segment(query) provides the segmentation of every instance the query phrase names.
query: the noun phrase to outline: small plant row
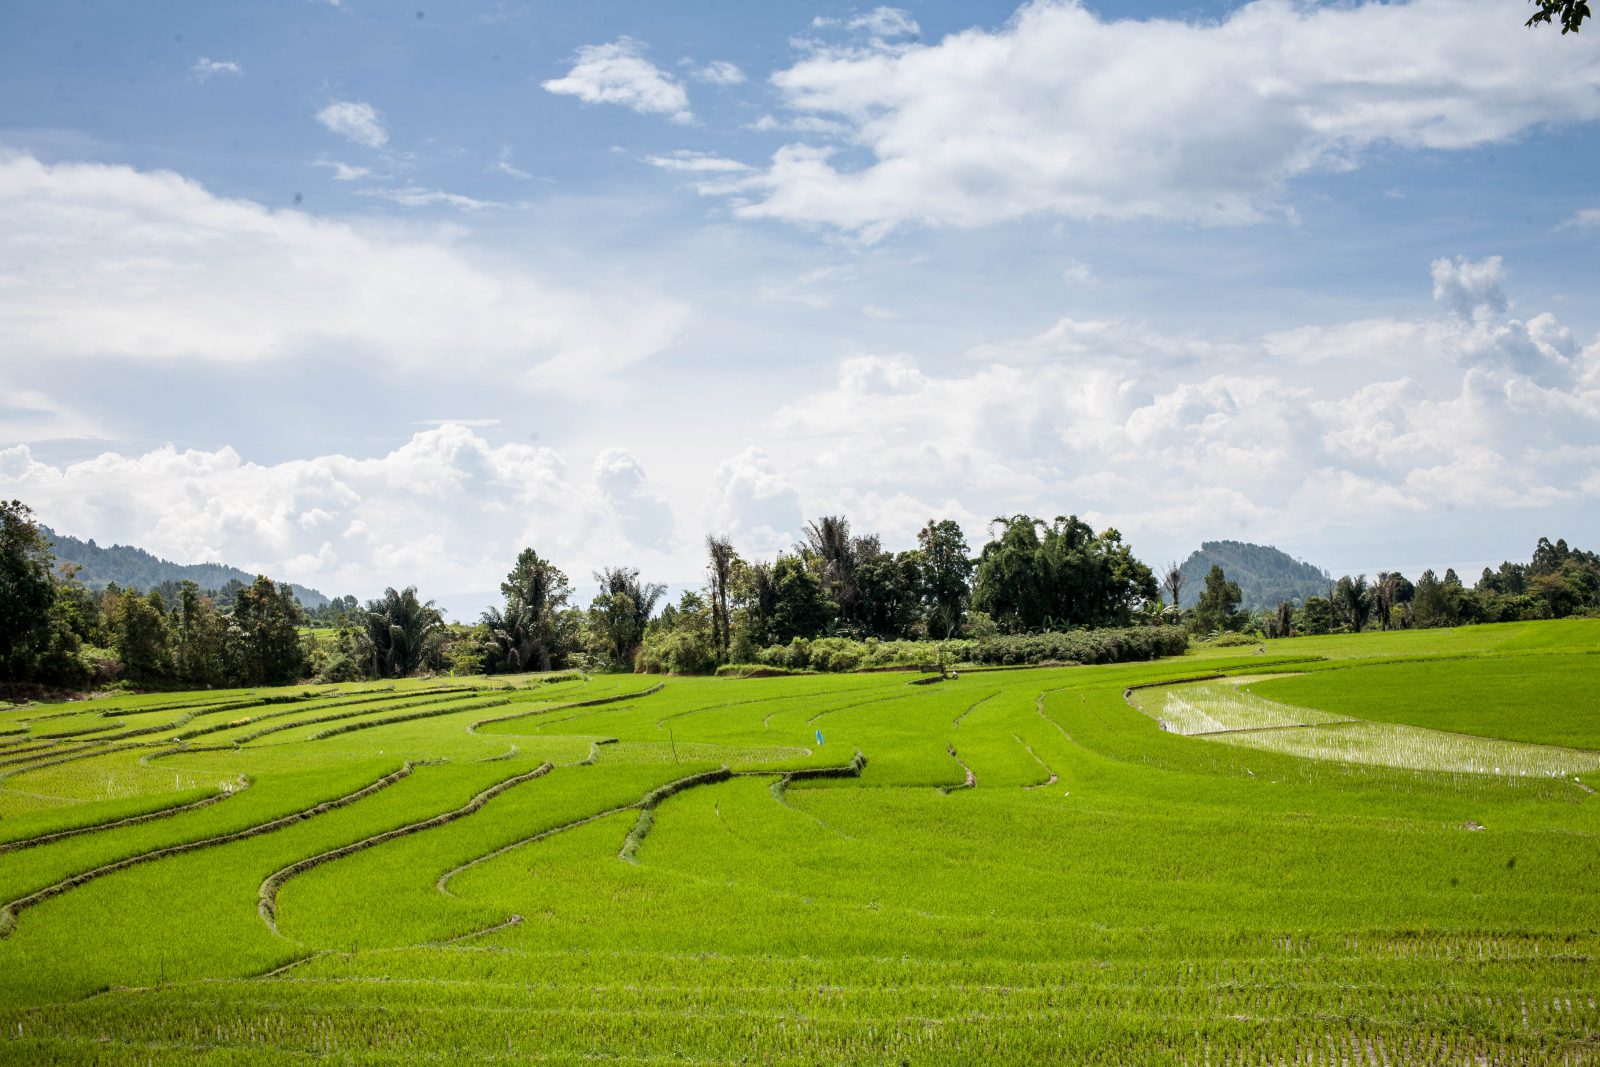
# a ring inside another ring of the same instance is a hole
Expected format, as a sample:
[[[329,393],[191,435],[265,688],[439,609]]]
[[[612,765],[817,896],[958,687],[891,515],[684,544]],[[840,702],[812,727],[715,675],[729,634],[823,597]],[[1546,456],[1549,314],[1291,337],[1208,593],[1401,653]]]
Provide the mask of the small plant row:
[[[277,924],[277,896],[283,885],[292,878],[332,861],[369,849],[393,840],[445,825],[477,812],[495,797],[518,785],[544,776],[554,769],[553,763],[545,762],[533,770],[505,779],[480,792],[460,808],[369,837],[295,862],[269,875],[260,885],[258,899],[258,910],[263,921],[273,934],[281,936]]]
[[[206,848],[227,844],[273,832],[357,802],[404,779],[413,772],[415,764],[408,760],[401,768],[350,794],[324,802],[302,811],[235,832],[171,846],[132,856],[68,877],[26,896],[0,905],[0,938],[8,938],[16,928],[18,914],[22,911],[99,878],[138,865]]]
[[[474,732],[484,725],[528,717],[544,715],[576,708],[585,708],[606,705],[649,696],[661,690],[666,683],[660,682],[646,689],[557,705],[545,708],[479,720],[469,725],[469,732]]]
[[[376,719],[351,722],[312,734],[307,740],[315,741],[352,732],[463,712],[505,706],[515,702],[509,698],[501,698],[445,707],[439,707]]]
[[[636,854],[653,825],[655,809],[668,798],[693,787],[725,781],[732,777],[732,772],[725,767],[679,779],[651,791],[639,802],[640,814],[633,829],[629,832],[617,857],[630,863],[637,863]]]
[[[171,806],[154,811],[109,822],[97,823],[0,843],[0,854],[24,850],[87,834],[109,831],[172,817],[208,807],[231,798],[250,786],[248,775],[240,775],[236,783],[209,796],[193,802]]]

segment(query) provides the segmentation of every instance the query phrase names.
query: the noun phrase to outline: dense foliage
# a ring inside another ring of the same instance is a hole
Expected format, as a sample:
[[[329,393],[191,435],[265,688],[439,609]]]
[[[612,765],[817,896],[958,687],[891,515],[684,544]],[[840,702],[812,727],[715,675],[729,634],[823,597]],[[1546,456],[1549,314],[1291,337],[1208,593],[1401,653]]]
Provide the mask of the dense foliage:
[[[666,589],[627,566],[604,567],[593,575],[599,590],[586,607],[576,605],[566,573],[531,548],[522,549],[501,587],[504,600],[471,625],[449,624],[412,586],[360,605],[353,597],[337,597],[308,617],[287,585],[261,577],[208,592],[190,580],[151,587],[89,589],[69,563],[56,568],[47,538],[24,504],[5,504],[0,547],[0,681],[86,688],[119,681],[139,688],[341,682],[447,672],[458,676],[566,669],[709,675],[726,666],[833,673],[882,667],[1114,662],[1176,652],[1181,631],[1222,646],[1272,637],[1435,627],[1600,613],[1600,555],[1541,538],[1529,562],[1487,567],[1471,589],[1452,570],[1424,572],[1415,583],[1393,570],[1333,579],[1268,547],[1209,541],[1183,565],[1168,564],[1158,578],[1112,527],[1098,532],[1074,515],[1046,520],[1023,514],[996,519],[976,557],[956,521],[928,520],[912,548],[891,552],[877,535],[856,532],[842,515],[808,522],[798,543],[770,559],[744,559],[727,536],[706,537],[706,582],[656,611]],[[1297,583],[1312,594],[1252,610],[1251,596]],[[1199,559],[1237,560],[1239,571],[1214,562],[1202,573],[1188,573]]]
[[[1138,627],[961,638],[948,641],[853,639],[835,637],[797,638],[787,645],[776,645],[757,651],[754,666],[823,672],[837,672],[894,667],[930,667],[947,660],[958,665],[1005,666],[1048,664],[1098,664],[1135,661],[1180,654],[1188,647],[1188,631],[1178,626],[1146,626]]]
[[[980,552],[972,598],[973,608],[989,615],[1003,632],[1015,633],[1074,628],[1128,625],[1137,609],[1158,597],[1158,585],[1151,569],[1133,557],[1117,530],[1109,528],[1099,534],[1077,517],[1058,517],[1051,523],[1021,514],[996,521],[1001,533]]]

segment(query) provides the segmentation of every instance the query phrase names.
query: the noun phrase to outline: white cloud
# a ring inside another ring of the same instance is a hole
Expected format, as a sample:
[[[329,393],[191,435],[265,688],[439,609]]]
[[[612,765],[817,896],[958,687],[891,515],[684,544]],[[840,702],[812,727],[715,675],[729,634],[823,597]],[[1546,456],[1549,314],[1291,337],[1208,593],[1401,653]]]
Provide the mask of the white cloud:
[[[920,35],[920,27],[907,10],[886,6],[880,6],[867,13],[847,19],[841,19],[818,16],[811,21],[813,28],[823,29],[843,26],[847,30],[880,39],[887,39]]]
[[[215,60],[205,57],[200,57],[191,69],[196,80],[203,82],[218,74],[242,75],[243,71],[238,62],[225,60]]]
[[[851,133],[848,124],[807,115],[791,116],[781,120],[770,114],[765,114],[755,122],[747,124],[744,128],[759,132],[793,132],[833,138],[841,138]]]
[[[343,182],[358,180],[373,173],[369,168],[349,164],[339,161],[317,161],[313,165],[333,170],[333,176],[335,180]]]
[[[686,123],[693,120],[686,91],[678,81],[642,56],[643,45],[625,35],[612,43],[584,46],[578,50],[572,68],[561,78],[543,81],[542,87],[552,93],[574,96],[585,102],[618,104],[640,113],[665,115],[675,122]]]
[[[713,492],[709,510],[709,521],[715,532],[730,536],[742,553],[769,556],[792,547],[798,538],[803,524],[799,492],[792,483],[778,473],[769,456],[759,448],[751,447],[719,464],[713,476]]]
[[[1600,340],[1583,348],[1552,315],[1512,319],[1500,288],[1503,266],[1449,260],[1445,305],[1456,305],[1460,287],[1473,314],[1308,327],[1251,340],[1212,341],[1121,322],[1064,321],[1035,336],[983,346],[943,371],[903,356],[865,355],[841,360],[832,386],[790,398],[770,421],[778,437],[759,470],[783,469],[783,483],[813,512],[901,496],[903,517],[962,511],[981,515],[1023,509],[1047,515],[1070,511],[1149,536],[1182,540],[1242,534],[1288,541],[1323,537],[1328,529],[1371,529],[1371,539],[1402,538],[1453,523],[1460,508],[1533,509],[1595,502],[1594,450],[1573,443],[1600,441]]]
[[[377,111],[368,102],[340,101],[329,104],[316,114],[316,120],[329,130],[359,145],[375,149],[383,147],[388,142],[388,134]]]
[[[1025,5],[1000,30],[969,30],[933,44],[901,43],[892,48],[820,47],[772,79],[791,113],[846,124],[868,162],[844,164],[829,149],[794,143],[778,149],[766,171],[720,190],[740,197],[739,215],[837,227],[872,237],[909,222],[972,226],[1044,213],[1083,218],[1154,218],[1232,225],[1288,216],[1291,181],[1304,174],[1353,168],[1376,146],[1449,151],[1502,142],[1540,125],[1590,121],[1600,116],[1600,53],[1548,34],[1519,33],[1499,0],[1412,0],[1408,4],[1306,5],[1277,0],[1250,2],[1219,21],[1105,20],[1080,4],[1045,0]]]
[[[496,203],[442,190],[429,189],[415,185],[398,187],[361,189],[359,195],[384,199],[406,207],[448,206],[471,211],[500,206]]]
[[[751,169],[746,163],[713,154],[688,150],[678,150],[667,156],[653,155],[645,157],[645,162],[657,167],[680,172],[720,174],[745,172]]]
[[[668,550],[675,541],[675,527],[671,510],[664,498],[649,485],[644,468],[632,454],[623,449],[611,448],[597,454],[592,469],[593,482],[609,505],[620,528],[635,546]]]
[[[40,391],[18,387],[0,378],[0,425],[3,429],[4,442],[36,442],[54,440],[89,440],[106,438],[106,427],[98,421],[75,410],[68,405]]]
[[[1062,273],[1063,279],[1068,285],[1078,286],[1090,284],[1096,280],[1094,271],[1090,265],[1081,261],[1072,259],[1064,266]]]
[[[28,156],[0,157],[0,216],[11,220],[0,238],[0,364],[61,358],[267,360],[323,350],[330,345],[389,363],[495,370],[502,380],[525,381],[541,367],[607,373],[660,351],[683,326],[687,308],[623,286],[594,295],[551,284],[515,266],[481,264],[459,247],[459,231],[360,226],[217,196],[176,174],[93,164],[46,165]],[[573,379],[565,370],[542,384]]]
[[[695,69],[692,74],[695,79],[710,84],[728,86],[741,84],[746,81],[746,76],[742,69],[730,62],[719,60]]]
[[[1472,261],[1460,256],[1453,260],[1442,258],[1434,260],[1431,265],[1434,299],[1461,317],[1467,318],[1504,312],[1509,305],[1502,289],[1505,273],[1501,257],[1492,256],[1482,260]]]
[[[0,490],[28,501],[42,521],[65,533],[133,544],[180,562],[219,560],[338,594],[374,595],[386,585],[418,584],[425,596],[496,587],[522,546],[532,546],[579,579],[600,566],[629,561],[660,569],[671,526],[669,513],[646,515],[637,509],[657,499],[641,471],[611,454],[590,479],[574,478],[556,451],[515,443],[494,445],[465,426],[446,425],[417,433],[394,451],[369,459],[335,454],[271,464],[252,463],[229,448],[179,451],[169,445],[137,456],[108,452],[86,461],[58,466],[39,461],[24,444],[0,450]]]
[[[1586,208],[1577,211],[1557,228],[1562,229],[1572,228],[1579,229],[1589,229],[1600,228],[1600,208]]]
[[[489,172],[502,174],[522,180],[532,179],[532,174],[514,165],[511,161],[512,150],[510,145],[504,145],[501,149],[497,161],[486,168]]]

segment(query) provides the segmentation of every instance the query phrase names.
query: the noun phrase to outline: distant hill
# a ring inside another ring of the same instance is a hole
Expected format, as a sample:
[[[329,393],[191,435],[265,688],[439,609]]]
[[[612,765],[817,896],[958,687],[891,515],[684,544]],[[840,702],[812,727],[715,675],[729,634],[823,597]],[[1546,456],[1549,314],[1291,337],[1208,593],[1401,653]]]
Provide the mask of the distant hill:
[[[40,529],[49,541],[58,560],[76,564],[82,568],[77,577],[87,587],[98,590],[113,582],[122,587],[146,590],[166,582],[194,581],[203,590],[221,590],[231,579],[249,585],[257,576],[238,568],[216,563],[182,565],[158,558],[143,550],[132,546],[114,545],[109,548],[98,546],[92,538],[86,542],[41,525]],[[294,595],[305,608],[315,610],[328,604],[330,599],[317,590],[299,586],[291,586]]]
[[[1327,594],[1329,576],[1322,569],[1295,559],[1277,548],[1233,541],[1204,542],[1179,568],[1186,579],[1180,597],[1180,605],[1189,609],[1196,605],[1212,564],[1220,565],[1229,580],[1237,582],[1243,595],[1243,609],[1274,608],[1282,601],[1301,603],[1308,595]]]

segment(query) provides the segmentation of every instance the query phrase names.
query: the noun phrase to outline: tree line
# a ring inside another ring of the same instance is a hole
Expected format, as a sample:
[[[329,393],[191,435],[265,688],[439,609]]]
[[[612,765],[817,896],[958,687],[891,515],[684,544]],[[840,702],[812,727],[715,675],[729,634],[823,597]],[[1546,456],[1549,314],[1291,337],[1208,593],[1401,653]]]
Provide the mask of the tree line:
[[[1564,539],[1539,538],[1528,563],[1505,561],[1497,568],[1485,567],[1474,585],[1468,587],[1451,567],[1441,576],[1430,567],[1414,583],[1398,571],[1381,571],[1371,580],[1364,574],[1328,579],[1327,596],[1310,595],[1299,605],[1284,600],[1274,611],[1240,612],[1241,590],[1217,565],[1207,574],[1197,606],[1184,618],[1191,629],[1203,635],[1248,631],[1269,638],[1398,629],[1433,628],[1486,623],[1524,621],[1600,614],[1600,554],[1569,547]],[[1186,578],[1174,563],[1163,573],[1163,585],[1171,600],[1168,616],[1180,615],[1176,606]]]
[[[808,523],[800,541],[769,559],[747,558],[723,535],[706,537],[704,583],[664,605],[666,586],[644,580],[637,568],[616,565],[593,573],[597,593],[582,606],[565,572],[531,548],[522,549],[501,587],[502,602],[470,624],[451,624],[413,585],[365,602],[340,596],[308,615],[287,584],[264,577],[209,592],[188,581],[149,588],[89,590],[52,557],[50,544],[21,501],[0,502],[0,681],[83,689],[120,681],[138,687],[221,687],[352,681],[436,672],[487,674],[567,669],[709,673],[743,664],[775,669],[838,670],[954,659],[986,663],[1091,662],[1142,658],[1181,650],[1189,632],[1208,639],[1249,639],[1600,614],[1600,556],[1541,538],[1528,564],[1505,562],[1467,589],[1453,570],[1426,572],[1414,583],[1395,571],[1330,579],[1327,594],[1253,613],[1241,612],[1242,593],[1219,565],[1210,568],[1194,609],[1179,607],[1187,576],[1176,563],[1157,573],[1137,558],[1114,527],[1097,531],[1074,515],[1046,520],[1025,514],[998,517],[976,555],[955,520],[928,520],[911,548],[892,552],[877,534],[855,532],[844,516],[824,516]]]

